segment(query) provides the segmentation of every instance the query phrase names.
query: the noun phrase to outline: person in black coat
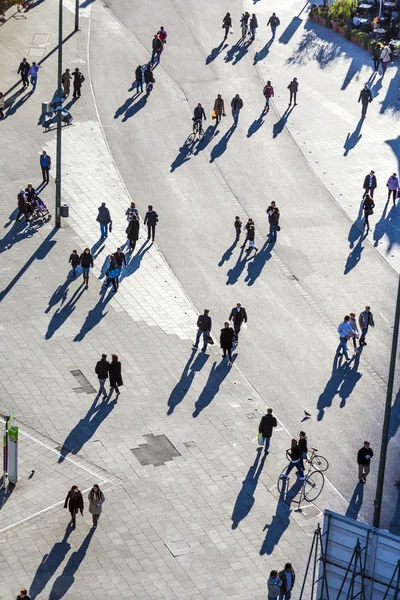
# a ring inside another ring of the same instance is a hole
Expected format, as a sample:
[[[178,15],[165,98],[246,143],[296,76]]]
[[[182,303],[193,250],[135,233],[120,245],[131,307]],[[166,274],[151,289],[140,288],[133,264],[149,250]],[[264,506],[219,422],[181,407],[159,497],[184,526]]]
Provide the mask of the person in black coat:
[[[364,192],[363,199],[368,193],[373,199],[374,191],[377,186],[377,179],[373,170],[371,170],[369,174],[365,176],[364,182],[363,185]]]
[[[297,102],[298,82],[296,77],[295,76],[288,86],[288,88],[290,93],[290,97],[289,106],[291,106],[292,102],[293,99],[294,101],[294,106],[296,106]]]
[[[102,354],[101,360],[96,363],[95,372],[98,376],[100,388],[99,390],[99,394],[102,392],[104,400],[107,396],[107,392],[105,388],[105,383],[109,376],[110,363],[107,360],[107,354]]]
[[[154,36],[152,42],[152,51],[151,62],[154,63],[155,56],[157,56],[158,62],[159,64],[160,60],[160,56],[163,49],[163,44],[157,34],[154,34]]]
[[[76,98],[81,96],[81,91],[82,83],[83,83],[85,79],[83,75],[79,70],[78,66],[73,73],[73,98]]]
[[[146,85],[151,82],[152,83],[156,82],[155,81],[153,73],[151,64],[148,64],[145,71],[144,72],[144,78]]]
[[[29,86],[28,74],[30,69],[30,65],[27,61],[26,58],[23,58],[22,61],[19,66],[17,73],[21,75],[21,79],[24,88]]]
[[[79,262],[82,267],[84,284],[85,283],[86,285],[86,289],[87,287],[88,289],[90,268],[93,268],[94,264],[93,263],[93,257],[89,248],[86,248],[80,257]]]
[[[235,334],[233,328],[229,326],[229,322],[225,322],[224,327],[221,331],[220,336],[220,345],[223,352],[223,358],[226,358],[226,354],[228,351],[228,357],[229,359],[228,364],[232,364],[232,355],[231,353],[234,341]]]
[[[270,440],[273,432],[273,428],[277,427],[277,419],[273,416],[273,412],[272,408],[267,408],[267,414],[263,416],[260,422],[259,427],[259,432],[265,440],[265,453],[268,453],[270,444]]]
[[[143,75],[142,66],[140,65],[136,68],[135,73],[136,93],[143,93]],[[139,90],[140,87],[140,92]]]
[[[368,108],[368,104],[372,102],[372,94],[367,84],[365,84],[363,89],[361,91],[359,96],[358,103],[362,102],[362,112],[361,116],[362,118],[366,118],[367,108]]]
[[[136,216],[137,215],[133,215],[131,220],[129,223],[126,231],[128,240],[129,240],[129,247],[132,251],[133,250],[135,249],[136,243],[139,238],[139,222]]]
[[[147,240],[151,240],[150,239],[151,236],[153,242],[155,238],[155,228],[158,221],[158,214],[153,210],[153,206],[149,204],[148,209],[148,210],[145,216],[144,222],[145,226],[147,223],[148,231],[148,236]]]
[[[357,458],[358,467],[359,483],[366,483],[366,478],[370,471],[370,461],[373,456],[373,452],[368,441],[365,441],[363,447],[358,451]]]
[[[369,223],[369,218],[373,213],[373,209],[375,206],[375,204],[370,194],[366,194],[363,204],[364,216],[365,217],[364,226],[366,228],[367,232],[370,230]]]
[[[76,275],[76,270],[80,262],[80,258],[77,252],[77,250],[73,250],[69,258],[69,262],[71,265],[73,272],[73,277],[77,276]]]
[[[228,12],[223,19],[223,23],[222,28],[226,29],[225,30],[224,41],[228,36],[228,34],[230,29],[232,25],[232,20],[229,12]]]
[[[125,255],[121,248],[117,248],[117,250],[113,255],[117,264],[118,268],[121,269],[122,269],[123,264],[126,268],[126,266],[127,265]]]
[[[240,305],[242,304],[237,303],[236,307],[232,308],[231,313],[230,311],[229,321],[232,321],[234,326],[235,338],[236,343],[238,343],[238,337],[243,321],[247,324],[247,314],[245,308]]]
[[[66,497],[64,505],[64,508],[68,508],[71,514],[71,520],[72,528],[75,529],[76,525],[76,514],[80,511],[83,516],[84,503],[82,494],[77,485],[73,485]]]
[[[112,360],[109,368],[110,390],[110,396],[115,388],[117,398],[120,395],[119,386],[122,386],[123,384],[121,372],[121,363],[118,359],[118,355],[112,354]]]

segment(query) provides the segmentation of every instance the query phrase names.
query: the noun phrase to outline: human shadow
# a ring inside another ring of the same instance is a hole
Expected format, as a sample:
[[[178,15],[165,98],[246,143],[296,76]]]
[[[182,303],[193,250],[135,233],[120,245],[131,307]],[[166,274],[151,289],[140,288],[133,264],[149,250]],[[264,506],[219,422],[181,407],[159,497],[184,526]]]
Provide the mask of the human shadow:
[[[398,92],[400,84],[400,73],[398,68],[397,68],[395,76],[391,79],[388,87],[386,93],[385,97],[381,103],[380,110],[380,114],[386,113],[386,112],[395,114],[400,111],[400,103],[399,96]]]
[[[364,120],[365,119],[360,119],[355,129],[352,133],[348,133],[344,145],[344,156],[347,156],[350,151],[356,146],[362,137],[361,130]]]
[[[73,340],[75,342],[81,342],[89,332],[97,326],[103,318],[107,315],[108,311],[103,314],[103,311],[110,300],[114,295],[112,291],[106,296],[107,289],[101,292],[101,297],[93,309],[89,310],[88,314],[80,330]]]
[[[69,524],[61,542],[55,543],[50,552],[44,555],[38,568],[37,569],[32,582],[29,588],[29,594],[32,600],[39,596],[64,560],[71,547],[67,540],[72,530],[71,524]]]
[[[33,89],[30,89],[24,96],[20,97],[18,101],[14,103],[14,98],[15,98],[20,95],[19,94],[15,94],[11,97],[7,101],[6,105],[8,106],[5,116],[6,118],[9,117],[15,113],[30,97],[33,93]],[[11,98],[11,102],[10,104],[10,100]]]
[[[50,312],[52,308],[61,302],[62,305],[67,297],[69,285],[70,282],[67,279],[63,284],[58,286],[49,300],[48,305],[45,311],[46,314]]]
[[[225,262],[229,261],[233,253],[233,251],[236,247],[238,242],[239,241],[235,239],[231,246],[228,248],[222,256],[220,261],[218,264],[219,267],[223,266]]]
[[[61,574],[55,580],[49,595],[49,600],[59,600],[65,596],[75,582],[75,575],[84,559],[95,531],[95,527],[92,527],[86,536],[80,547],[74,552],[70,556]]]
[[[398,429],[400,424],[400,388],[397,392],[394,402],[392,405],[390,413],[389,430],[389,440],[396,435]]]
[[[364,229],[364,221],[362,218],[363,211],[362,206],[364,201],[362,199],[361,204],[361,210],[359,211],[359,215],[357,219],[353,223],[349,231],[348,237],[349,245],[350,249],[354,248],[356,241],[363,235]]]
[[[348,255],[344,270],[344,275],[348,274],[351,270],[357,266],[361,259],[361,256],[364,249],[363,242],[366,238],[368,234],[366,230],[364,233],[361,232],[357,243]]]
[[[69,454],[78,454],[85,444],[90,440],[104,420],[107,418],[114,408],[117,402],[116,398],[111,402],[109,396],[104,400],[99,402],[100,391],[96,396],[90,408],[84,418],[80,419],[79,421],[67,436],[62,445],[60,451],[60,455],[58,461],[61,465]]]
[[[206,383],[195,404],[195,409],[192,415],[194,419],[197,418],[203,410],[209,406],[217,394],[221,385],[226,377],[229,373],[232,365],[226,364],[223,360],[217,367],[217,363],[215,360],[212,366]]]
[[[342,91],[346,89],[356,75],[356,74],[360,72],[363,65],[358,56],[352,56],[349,64],[347,72],[345,75],[341,88]]]
[[[347,362],[342,363],[342,356],[336,355],[334,359],[331,376],[326,385],[324,390],[320,395],[317,402],[317,407],[318,411],[317,420],[320,421],[324,418],[325,410],[331,406],[336,395],[341,397],[340,408],[344,408],[347,400],[350,396],[359,380],[363,376],[358,371],[360,357],[360,353],[357,353],[355,358],[353,357],[349,363]]]
[[[389,532],[398,536],[400,536],[400,485],[397,485],[398,497],[393,516],[389,526]]]
[[[213,148],[210,155],[210,163],[214,162],[217,158],[221,157],[226,150],[230,139],[235,130],[235,125],[233,124],[226,132],[222,138],[219,141]]]
[[[232,45],[230,49],[228,50],[224,59],[226,63],[232,62],[232,65],[236,65],[246,54],[251,44],[251,39],[245,40],[242,38],[235,43],[237,44]]]
[[[213,49],[207,57],[205,63],[207,65],[214,61],[223,50],[228,47],[228,43],[226,45],[224,39],[218,46]]]
[[[266,112],[264,108],[258,119],[255,119],[248,129],[247,137],[249,138],[253,135],[261,128],[264,123],[264,117],[266,114]]]
[[[265,265],[270,259],[272,255],[271,253],[275,243],[272,243],[266,241],[263,246],[248,265],[247,272],[247,276],[245,277],[245,281],[248,286],[252,286],[260,275]]]
[[[183,400],[187,394],[190,388],[196,374],[201,371],[207,361],[209,356],[204,353],[199,353],[194,361],[193,360],[197,350],[193,348],[190,356],[183,370],[179,380],[172,390],[167,403],[168,407],[167,415],[172,415],[175,409]]]
[[[349,505],[346,511],[345,516],[355,519],[357,519],[360,510],[362,506],[363,500],[364,484],[359,482],[355,487],[352,497],[350,500]]]
[[[373,236],[374,242],[374,247],[378,246],[379,241],[385,234],[388,240],[388,246],[385,253],[388,254],[392,251],[394,245],[400,244],[400,238],[399,205],[392,205],[388,213],[387,209],[389,205],[389,199],[386,203],[384,210],[380,219],[376,225]]]
[[[266,458],[266,454],[264,453],[260,461],[262,448],[258,448],[254,462],[242,483],[242,487],[237,497],[233,510],[231,520],[232,518],[232,529],[236,529],[241,521],[247,517],[253,506],[255,501],[254,496],[258,481],[263,469]]]
[[[259,51],[255,52],[253,61],[253,65],[255,65],[262,60],[267,57],[268,54],[270,50],[270,48],[274,40],[271,38]]]
[[[137,93],[134,94],[134,95],[128,98],[127,99],[124,104],[119,107],[116,111],[114,115],[114,119],[117,119],[128,110],[137,95]]]
[[[236,263],[234,267],[230,269],[227,273],[228,278],[225,285],[233,285],[237,282],[245,267],[246,263],[252,259],[247,253],[245,253],[242,247]]]
[[[141,97],[137,102],[129,107],[126,111],[122,120],[122,122],[125,122],[130,118],[134,117],[140,110],[144,108],[147,102],[148,97],[147,94],[145,94],[141,96]]]
[[[171,165],[170,172],[174,172],[177,168],[181,167],[184,163],[189,161],[193,152],[195,145],[195,139],[193,138],[188,143],[189,136],[183,145],[179,148],[179,152],[177,156],[174,160]]]
[[[85,291],[85,287],[84,283],[81,283],[67,303],[63,304],[61,308],[58,308],[52,317],[49,323],[47,331],[45,335],[45,339],[50,339],[55,333],[64,323],[71,315],[74,311],[77,303]]]
[[[199,154],[199,152],[203,151],[212,140],[219,132],[214,126],[210,125],[209,125],[204,133],[203,139],[198,142],[195,149],[194,154],[195,156]]]
[[[300,17],[296,16],[295,16],[286,28],[278,39],[279,43],[284,44],[288,44],[291,39],[296,32],[298,28],[299,28],[303,21]]]
[[[302,487],[302,482],[297,479],[291,488],[287,490],[288,480],[282,480],[282,486],[278,501],[275,515],[272,517],[272,521],[264,526],[264,531],[267,530],[266,536],[260,550],[260,555],[269,555],[273,553],[275,547],[290,524],[291,504],[294,500]]]
[[[285,109],[284,113],[281,116],[278,122],[273,125],[273,138],[275,138],[281,133],[285,126],[288,118],[294,107],[290,106],[289,106]]]
[[[26,7],[24,11],[24,13],[26,13],[34,8],[35,8],[41,4],[44,0],[36,0],[33,2],[29,2],[29,3]]]
[[[93,259],[97,258],[97,257],[103,250],[105,246],[103,238],[99,238],[91,248],[91,253],[93,257]]]
[[[11,249],[15,245],[21,241],[28,238],[33,237],[37,232],[41,226],[39,223],[32,224],[25,221],[14,222],[10,230],[6,234],[0,241],[0,253]]]
[[[145,241],[139,249],[135,255],[130,256],[130,249],[125,256],[130,260],[126,262],[128,264],[122,268],[121,274],[119,279],[120,283],[126,278],[132,275],[140,268],[141,262],[144,256],[151,248],[151,244],[147,246],[147,241]]]

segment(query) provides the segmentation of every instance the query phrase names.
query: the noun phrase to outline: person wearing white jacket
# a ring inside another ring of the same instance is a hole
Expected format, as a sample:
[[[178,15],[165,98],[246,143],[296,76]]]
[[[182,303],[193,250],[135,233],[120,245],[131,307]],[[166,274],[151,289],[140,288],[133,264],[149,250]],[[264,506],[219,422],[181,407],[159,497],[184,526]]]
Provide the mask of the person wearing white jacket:
[[[383,77],[386,71],[388,64],[391,60],[391,53],[390,49],[388,45],[385,45],[381,52],[380,58],[382,65],[382,77]]]

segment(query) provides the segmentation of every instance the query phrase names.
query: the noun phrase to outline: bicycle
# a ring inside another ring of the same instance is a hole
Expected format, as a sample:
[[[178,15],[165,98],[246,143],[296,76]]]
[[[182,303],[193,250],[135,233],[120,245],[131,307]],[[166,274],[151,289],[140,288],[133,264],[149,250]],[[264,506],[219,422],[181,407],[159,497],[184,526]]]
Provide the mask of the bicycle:
[[[325,482],[323,473],[318,470],[311,470],[311,467],[306,474],[304,473],[305,480],[301,482],[301,485],[298,489],[300,493],[298,502],[300,507],[303,498],[308,502],[312,502],[316,500],[322,492]],[[277,485],[279,494],[288,489],[287,487],[290,476],[287,478],[282,478],[282,474],[286,472],[288,466],[285,466],[278,480],[278,485]],[[282,488],[284,484],[286,488]],[[296,496],[298,493],[296,490]]]
[[[310,458],[307,456],[305,460],[315,469],[321,472],[325,472],[329,467],[329,463],[328,460],[321,455],[317,455],[318,449],[314,448],[310,448],[312,449],[312,453]]]
[[[194,120],[193,123],[193,134],[198,136],[199,140],[202,140],[204,135],[204,131],[202,127],[202,121],[200,120]]]

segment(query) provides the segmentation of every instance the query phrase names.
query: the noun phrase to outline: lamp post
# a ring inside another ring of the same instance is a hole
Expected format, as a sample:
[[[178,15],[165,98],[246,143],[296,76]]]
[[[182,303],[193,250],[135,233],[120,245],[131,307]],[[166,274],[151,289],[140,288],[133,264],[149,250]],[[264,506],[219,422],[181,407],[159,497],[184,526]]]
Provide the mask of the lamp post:
[[[62,138],[62,59],[63,37],[63,0],[59,0],[59,14],[58,37],[58,71],[57,94],[58,98],[57,113],[57,126],[56,149],[56,190],[55,207],[56,211],[55,220],[55,228],[61,228],[61,160]]]
[[[75,0],[75,31],[76,33],[79,29],[79,0]]]
[[[393,330],[392,344],[387,389],[385,409],[382,431],[382,435],[380,456],[375,500],[374,505],[373,525],[379,529],[382,504],[386,460],[389,437],[390,416],[392,404],[397,351],[399,330],[400,314],[400,277],[398,283],[397,301],[396,306]]]

